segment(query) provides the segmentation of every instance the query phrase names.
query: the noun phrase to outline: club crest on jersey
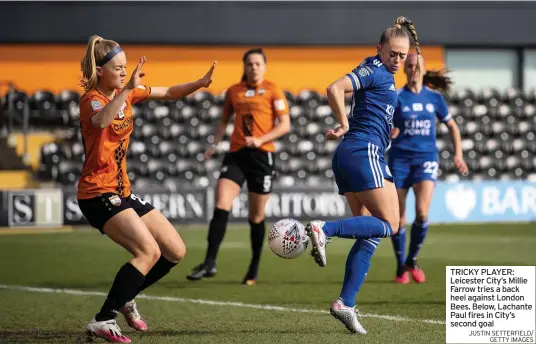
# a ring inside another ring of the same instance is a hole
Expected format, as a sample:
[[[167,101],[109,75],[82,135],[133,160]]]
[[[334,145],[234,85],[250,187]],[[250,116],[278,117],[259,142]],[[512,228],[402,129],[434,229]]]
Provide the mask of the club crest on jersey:
[[[102,110],[102,104],[97,100],[92,100],[90,104],[91,107],[94,112],[97,111]]]
[[[281,111],[285,110],[286,106],[285,105],[285,101],[282,99],[278,99],[274,101],[274,106],[277,111]]]
[[[124,102],[120,110],[119,111],[118,115],[118,119],[123,119],[125,115],[124,114],[124,109],[126,108],[127,104],[125,103]]]
[[[254,97],[255,95],[255,90],[247,90],[245,93],[245,97]]]
[[[363,67],[359,69],[358,74],[363,77],[365,77],[369,75],[370,75],[370,70],[365,67]]]
[[[433,113],[435,109],[434,105],[430,103],[427,103],[425,107],[428,112]]]
[[[110,203],[115,206],[120,206],[121,204],[121,200],[119,196],[117,195],[112,195],[109,199]]]

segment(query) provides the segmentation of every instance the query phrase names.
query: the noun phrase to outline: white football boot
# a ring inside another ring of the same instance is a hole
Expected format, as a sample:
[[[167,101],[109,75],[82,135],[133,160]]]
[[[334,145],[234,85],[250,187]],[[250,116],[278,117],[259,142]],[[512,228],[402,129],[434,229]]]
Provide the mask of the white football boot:
[[[330,314],[337,319],[343,323],[347,329],[353,333],[366,334],[367,332],[361,324],[358,319],[359,311],[354,307],[349,307],[344,305],[343,301],[339,298],[331,304],[330,310]]]
[[[145,321],[141,316],[137,309],[136,301],[132,300],[124,305],[119,311],[123,314],[128,325],[133,328],[139,331],[147,331],[148,327]]]
[[[316,220],[311,222],[306,225],[306,233],[310,238],[312,243],[312,247],[311,254],[317,264],[321,267],[325,267],[327,263],[326,252],[325,253],[327,243],[330,243],[324,232],[322,228],[324,227],[325,221]]]
[[[122,334],[120,329],[116,322],[116,320],[114,319],[103,321],[96,321],[94,317],[87,326],[88,340],[95,336],[104,339],[109,342],[122,343],[131,343],[131,339],[123,335]]]

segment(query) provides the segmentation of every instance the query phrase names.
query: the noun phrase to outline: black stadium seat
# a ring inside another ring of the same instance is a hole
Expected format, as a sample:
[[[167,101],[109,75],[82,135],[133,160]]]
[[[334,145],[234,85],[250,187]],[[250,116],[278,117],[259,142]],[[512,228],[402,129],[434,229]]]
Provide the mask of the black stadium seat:
[[[315,108],[319,105],[321,104],[321,98],[319,94],[315,91],[313,90],[303,90],[298,93],[298,94],[296,98],[296,102],[299,104],[306,106],[310,108]]]
[[[296,99],[294,95],[290,91],[286,90],[284,90],[284,93],[286,98],[289,105],[290,106],[294,105],[296,103]]]
[[[29,99],[30,109],[35,112],[34,117],[42,117],[55,116],[57,107],[56,102],[56,96],[52,92],[44,90],[37,90]]]
[[[22,120],[24,115],[24,109],[28,104],[29,97],[25,92],[16,90],[15,91],[7,93],[6,96],[7,99],[5,103],[5,109],[12,113],[14,118],[16,122],[22,124]]]
[[[502,96],[503,103],[504,102],[508,104],[513,104],[518,99],[522,99],[522,101],[524,96],[521,91],[517,88],[513,87],[508,87],[504,92]]]
[[[163,186],[171,189],[186,185],[203,187],[207,183],[215,183],[218,175],[222,156],[229,148],[228,140],[233,131],[232,119],[213,159],[204,162],[203,153],[213,138],[215,128],[221,118],[225,92],[216,96],[204,90],[177,101],[150,101],[134,105],[134,128],[127,157],[130,175],[137,186]],[[449,110],[459,127],[462,135],[462,150],[471,172],[468,178],[475,180],[536,178],[536,106],[536,94],[535,90],[523,92],[515,88],[509,88],[503,91],[491,88],[484,88],[479,90],[457,89],[448,96]],[[285,91],[285,95],[289,103],[292,128],[290,133],[276,141],[275,168],[282,174],[273,182],[278,186],[289,187],[300,185],[311,187],[333,183],[332,157],[339,141],[326,141],[325,132],[337,125],[327,101],[325,93],[312,90],[303,90],[295,94]],[[72,187],[77,180],[84,155],[80,131],[78,127],[80,94],[70,89],[55,94],[45,91],[37,91],[30,96],[20,91],[11,93],[12,109],[17,123],[22,123],[24,105],[28,105],[31,126],[38,128],[63,128],[70,133],[63,136],[67,139],[42,146],[38,177],[42,180],[54,180]],[[440,166],[439,179],[453,181],[465,179],[457,174],[452,161],[453,148],[446,125],[437,124],[437,145],[440,152]],[[349,111],[351,95],[347,94],[345,108]]]
[[[63,125],[77,126],[79,123],[79,106],[80,96],[77,92],[69,90],[65,90],[60,92],[56,98],[56,104],[58,112],[58,116],[63,120]]]
[[[65,160],[61,160],[58,165],[58,174],[57,179],[61,184],[66,185],[73,185],[73,186],[77,184],[80,173],[82,167],[82,163],[78,162],[71,161]]]
[[[497,105],[501,99],[501,95],[499,91],[497,89],[493,88],[482,88],[478,93],[477,99],[479,103],[492,106],[497,106]]]
[[[187,103],[195,107],[199,107],[207,109],[216,104],[216,97],[209,92],[203,91],[198,91],[191,95],[186,98]]]

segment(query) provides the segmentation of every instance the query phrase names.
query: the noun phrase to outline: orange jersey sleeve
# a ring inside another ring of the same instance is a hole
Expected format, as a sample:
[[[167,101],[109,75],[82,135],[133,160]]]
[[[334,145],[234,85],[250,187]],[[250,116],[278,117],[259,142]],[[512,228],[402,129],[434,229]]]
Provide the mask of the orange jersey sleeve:
[[[148,86],[142,85],[138,85],[129,96],[131,104],[135,104],[139,102],[143,101],[148,98],[151,92],[151,88]]]
[[[244,82],[232,86],[227,92],[226,103],[224,106],[224,114],[235,112],[234,129],[231,139],[231,151],[235,151],[245,147],[245,138],[249,136],[260,137],[271,131],[274,128],[276,119],[280,116],[288,114],[288,106],[283,91],[272,82],[265,80],[255,88],[251,88]],[[275,149],[273,142],[267,142],[258,149],[273,152]]]
[[[282,89],[276,85],[274,84],[273,83],[272,90],[272,100],[273,110],[278,117],[289,114],[289,108],[287,100],[285,95]]]
[[[233,89],[232,87],[228,89],[226,93],[225,98],[223,109],[223,117],[229,119],[232,115],[234,111],[233,107],[232,98],[233,100],[232,92],[233,94]]]
[[[129,196],[131,192],[127,173],[126,158],[130,136],[133,130],[132,104],[146,99],[150,93],[150,87],[135,89],[123,104],[116,116],[108,127],[102,129],[91,125],[91,117],[100,111],[111,101],[96,90],[89,91],[81,97],[80,106],[80,118],[81,130],[85,154],[85,159],[78,186],[77,198],[86,199],[96,197],[104,193],[114,193],[124,197]]]
[[[94,91],[95,92],[89,92],[84,95],[80,100],[80,119],[81,123],[85,123],[87,125],[91,125],[91,117],[101,111],[108,102],[107,98],[98,92]]]

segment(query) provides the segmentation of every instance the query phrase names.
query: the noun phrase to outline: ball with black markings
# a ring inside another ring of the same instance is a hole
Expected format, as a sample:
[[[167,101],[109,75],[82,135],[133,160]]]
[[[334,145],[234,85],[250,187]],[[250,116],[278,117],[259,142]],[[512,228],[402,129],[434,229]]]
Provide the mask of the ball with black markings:
[[[272,251],[278,256],[287,259],[292,259],[298,257],[305,252],[308,246],[309,239],[306,234],[305,227],[301,222],[291,218],[288,218],[277,221],[273,225],[268,236],[268,244]]]

